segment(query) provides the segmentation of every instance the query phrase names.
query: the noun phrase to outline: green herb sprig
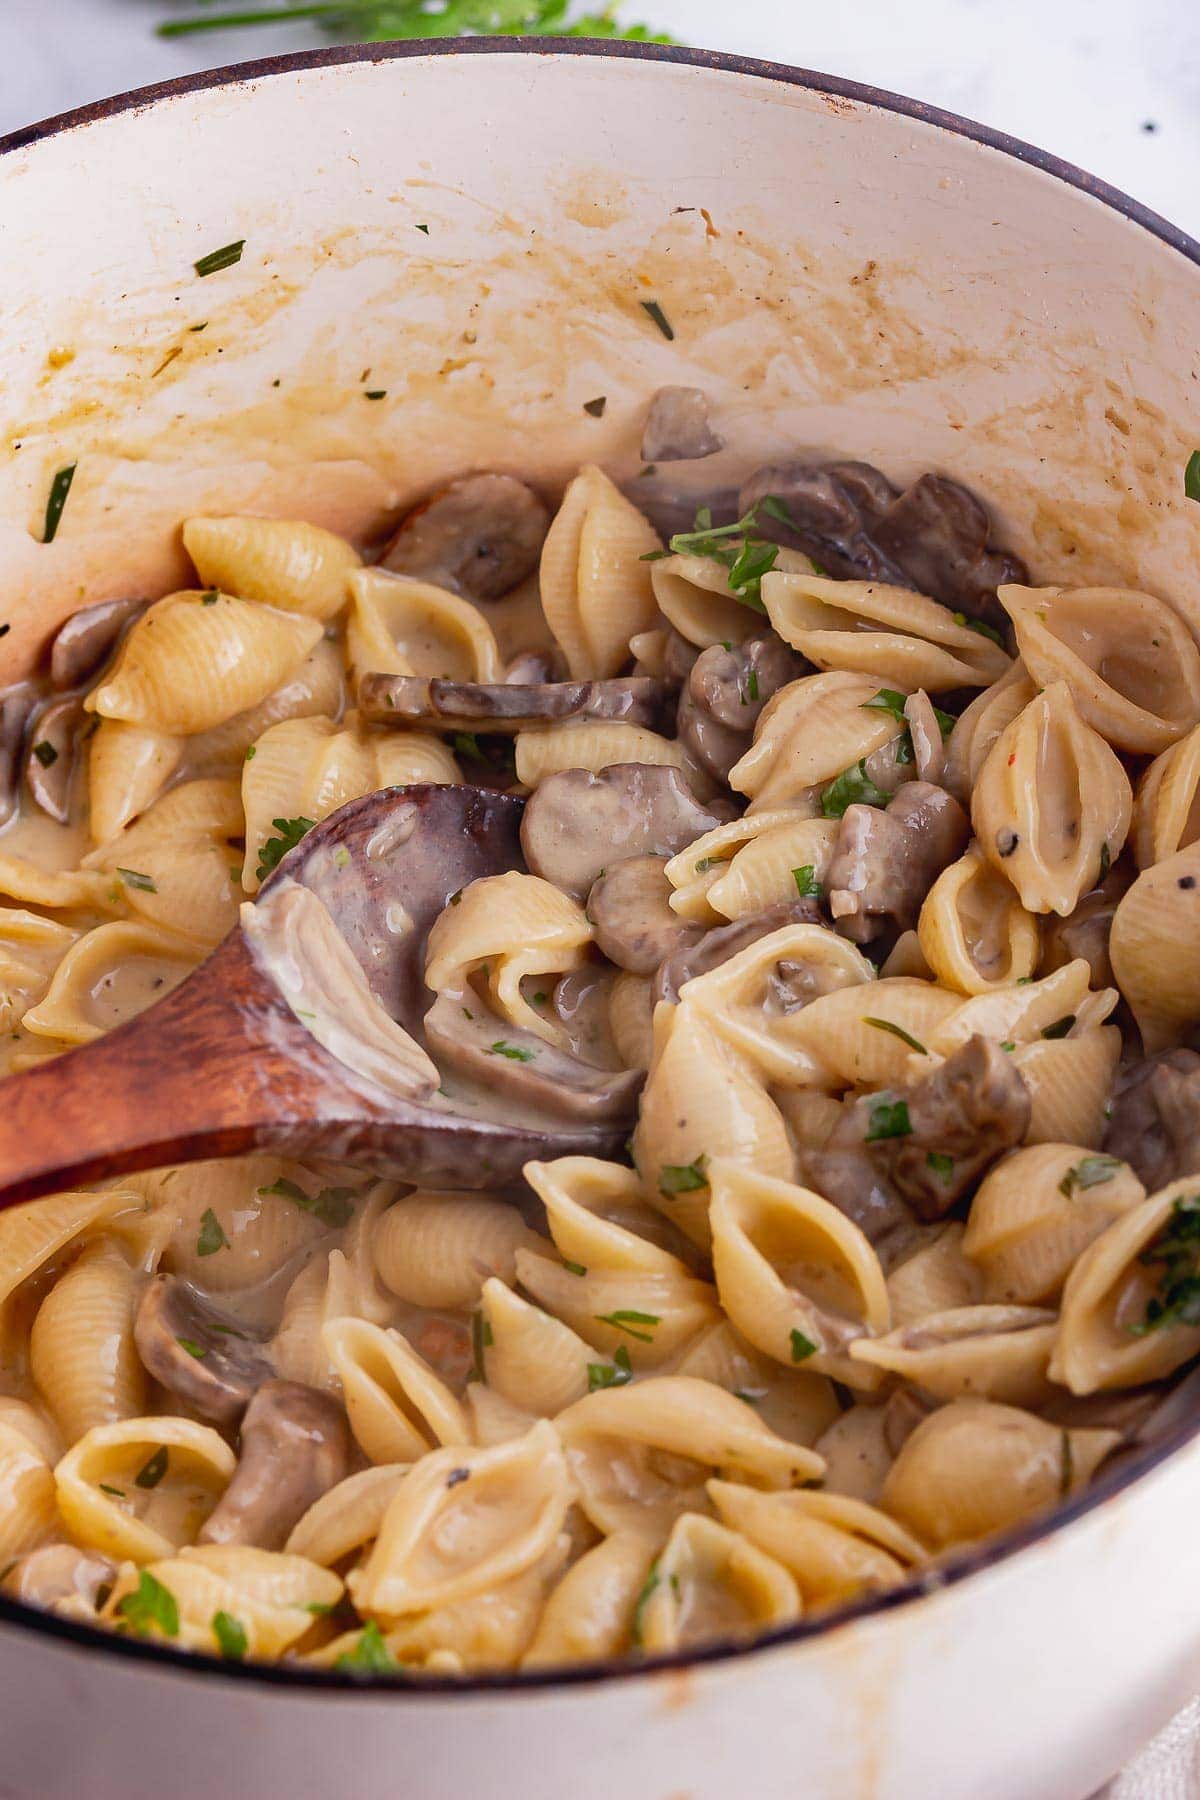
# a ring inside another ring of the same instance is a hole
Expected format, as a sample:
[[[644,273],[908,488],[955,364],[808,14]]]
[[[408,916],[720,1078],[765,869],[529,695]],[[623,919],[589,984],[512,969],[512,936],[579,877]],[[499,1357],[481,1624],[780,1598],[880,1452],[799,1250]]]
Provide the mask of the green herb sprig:
[[[429,38],[468,35],[511,35],[581,37],[671,43],[668,34],[651,32],[645,25],[621,26],[614,19],[615,6],[609,5],[568,22],[572,0],[447,0],[438,8],[425,0],[276,0],[276,3],[166,20],[157,27],[159,36],[172,37],[229,28],[283,22],[313,21],[332,36],[368,42],[407,38]]]

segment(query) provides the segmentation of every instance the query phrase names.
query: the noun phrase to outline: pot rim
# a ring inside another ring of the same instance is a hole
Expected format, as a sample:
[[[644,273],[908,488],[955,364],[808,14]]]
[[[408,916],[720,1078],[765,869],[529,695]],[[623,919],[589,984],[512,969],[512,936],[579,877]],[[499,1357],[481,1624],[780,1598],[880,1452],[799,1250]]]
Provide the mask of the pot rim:
[[[845,1632],[861,1621],[879,1618],[1008,1561],[1115,1499],[1200,1435],[1200,1416],[1051,1514],[958,1553],[944,1563],[880,1594],[865,1596],[825,1616],[804,1619],[750,1641],[729,1641],[627,1662],[602,1661],[549,1669],[453,1676],[418,1673],[370,1678],[304,1667],[250,1663],[234,1665],[206,1653],[186,1651],[161,1640],[141,1640],[63,1618],[0,1595],[0,1627],[12,1626],[87,1652],[140,1661],[194,1680],[282,1689],[337,1698],[412,1702],[629,1681],[751,1656]],[[437,56],[585,56],[695,67],[744,78],[782,83],[909,118],[1000,152],[1092,197],[1200,267],[1200,242],[1145,205],[1071,163],[1006,133],[932,105],[864,83],[772,61],[679,46],[605,40],[479,37],[333,46],[218,67],[118,94],[0,136],[0,158],[70,131],[181,96],[319,68]]]

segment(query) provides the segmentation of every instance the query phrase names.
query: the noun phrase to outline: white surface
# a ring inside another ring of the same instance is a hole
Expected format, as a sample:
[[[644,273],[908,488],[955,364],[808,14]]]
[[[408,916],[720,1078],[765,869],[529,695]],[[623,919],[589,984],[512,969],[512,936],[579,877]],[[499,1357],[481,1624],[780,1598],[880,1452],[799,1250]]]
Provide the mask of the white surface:
[[[791,62],[872,83],[936,103],[1039,144],[1087,168],[1200,236],[1200,10],[1183,0],[935,0],[853,0],[852,4],[791,0],[632,0],[623,12],[696,44]],[[0,0],[0,133],[116,91],[203,68],[327,42],[316,28],[294,26],[247,29],[170,41],[155,38],[152,26],[164,16],[202,9],[183,0]],[[212,0],[227,9],[234,0]]]

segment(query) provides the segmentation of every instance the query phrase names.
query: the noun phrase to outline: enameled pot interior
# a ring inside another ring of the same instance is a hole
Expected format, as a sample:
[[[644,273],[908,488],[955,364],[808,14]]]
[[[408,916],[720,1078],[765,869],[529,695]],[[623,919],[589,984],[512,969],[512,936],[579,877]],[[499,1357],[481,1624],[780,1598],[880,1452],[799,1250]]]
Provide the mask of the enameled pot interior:
[[[305,518],[370,539],[407,499],[467,467],[509,468],[553,490],[587,460],[633,480],[645,397],[664,381],[703,386],[719,414],[728,448],[701,471],[713,486],[780,452],[864,457],[903,482],[930,468],[976,487],[1038,580],[1137,586],[1168,596],[1200,631],[1200,513],[1182,505],[1200,246],[1119,194],[1039,152],[910,101],[802,71],[660,46],[478,40],[335,50],[213,73],[107,103],[0,141],[0,222],[7,293],[0,347],[0,599],[5,681],[20,677],[57,623],[78,606],[123,593],[163,594],[185,577],[178,525],[191,511],[246,511]],[[998,1563],[1109,1502],[1196,1435],[1189,1424],[1046,1521],[957,1557],[922,1580],[764,1639],[756,1647],[837,1633]],[[721,1645],[628,1668],[377,1683],[387,1696],[607,1680],[753,1652]],[[98,1649],[229,1679],[221,1662],[91,1631],[0,1598],[0,1621]],[[40,540],[53,472],[78,466],[64,527],[50,546]],[[251,1667],[237,1679],[325,1689],[365,1686],[326,1672]],[[241,259],[209,277],[195,263],[243,239]],[[601,419],[583,406],[603,393]]]

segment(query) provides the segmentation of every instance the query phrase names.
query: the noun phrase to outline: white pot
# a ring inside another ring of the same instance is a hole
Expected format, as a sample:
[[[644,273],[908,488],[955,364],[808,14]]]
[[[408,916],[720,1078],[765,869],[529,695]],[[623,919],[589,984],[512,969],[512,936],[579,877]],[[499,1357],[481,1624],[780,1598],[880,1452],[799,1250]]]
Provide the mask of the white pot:
[[[815,76],[688,52],[476,41],[453,47],[335,51],[173,84],[0,141],[0,623],[0,685],[19,677],[62,615],[109,594],[164,591],[183,574],[177,524],[189,510],[271,510],[369,534],[408,496],[467,466],[506,466],[552,485],[587,459],[633,475],[645,399],[664,380],[704,386],[730,443],[706,484],[783,451],[862,456],[904,481],[931,467],[977,487],[1039,578],[1138,585],[1169,595],[1200,630],[1200,509],[1183,501],[1182,470],[1194,443],[1200,248],[1128,201],[1042,155],[905,101]],[[753,1652],[693,1659],[667,1669],[367,1691],[330,1676],[244,1672],[106,1639],[0,1602],[0,1795],[149,1797],[242,1794],[455,1800],[465,1794],[652,1800],[858,1800],[1083,1800],[1200,1681],[1199,1444],[1185,1442],[1139,1479],[1113,1477],[1061,1524],[969,1558],[932,1592],[895,1594]],[[52,475],[79,465],[56,541],[39,542]],[[242,261],[201,280],[194,261],[244,237]],[[657,299],[676,335],[669,343],[641,303]],[[606,394],[601,420],[582,404]]]

